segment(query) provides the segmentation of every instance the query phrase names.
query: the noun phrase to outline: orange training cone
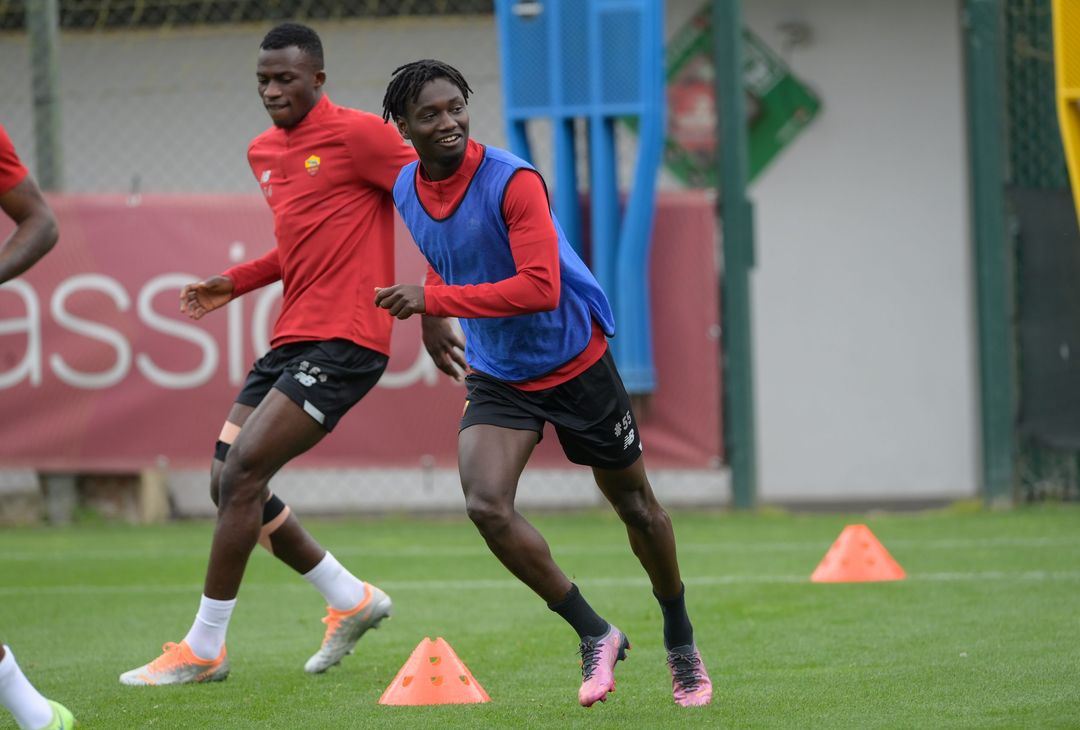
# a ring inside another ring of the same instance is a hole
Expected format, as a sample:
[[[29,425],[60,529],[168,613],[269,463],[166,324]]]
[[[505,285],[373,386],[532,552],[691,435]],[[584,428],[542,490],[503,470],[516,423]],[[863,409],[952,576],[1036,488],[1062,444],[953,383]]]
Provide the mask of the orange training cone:
[[[810,577],[812,582],[849,582],[902,580],[906,577],[906,573],[873,534],[867,525],[847,525]]]
[[[482,703],[490,702],[490,697],[475,679],[469,670],[443,638],[431,639],[426,637],[418,645],[380,698],[379,703],[386,705],[426,705]]]

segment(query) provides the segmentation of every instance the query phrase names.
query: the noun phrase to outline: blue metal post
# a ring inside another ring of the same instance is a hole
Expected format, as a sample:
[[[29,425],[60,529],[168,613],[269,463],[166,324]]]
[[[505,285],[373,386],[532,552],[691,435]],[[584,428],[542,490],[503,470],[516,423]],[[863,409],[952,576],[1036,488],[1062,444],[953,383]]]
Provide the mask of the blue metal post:
[[[657,176],[661,164],[665,130],[666,112],[663,48],[663,3],[656,1],[642,17],[642,104],[639,115],[638,138],[638,157],[618,243],[616,269],[616,287],[620,294],[614,303],[616,322],[630,324],[621,331],[625,336],[613,343],[621,375],[630,393],[651,393],[657,385],[653,358],[650,283],[649,278]]]
[[[613,304],[619,299],[620,292],[616,288],[615,272],[616,250],[619,226],[619,205],[616,175],[616,166],[613,121],[598,114],[589,118],[589,141],[590,179],[592,271]],[[616,323],[621,330],[630,323]]]
[[[555,171],[554,209],[572,245],[579,255],[582,255],[582,227],[576,163],[576,144],[573,118],[553,119]]]

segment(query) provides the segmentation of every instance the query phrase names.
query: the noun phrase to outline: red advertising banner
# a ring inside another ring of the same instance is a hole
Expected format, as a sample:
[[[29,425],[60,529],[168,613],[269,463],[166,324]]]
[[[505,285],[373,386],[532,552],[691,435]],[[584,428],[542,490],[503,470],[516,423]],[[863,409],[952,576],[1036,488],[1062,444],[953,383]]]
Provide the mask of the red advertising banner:
[[[59,245],[27,274],[0,288],[0,466],[59,471],[128,471],[158,464],[194,469],[208,464],[220,427],[253,361],[266,350],[280,301],[280,284],[252,292],[195,323],[178,312],[180,286],[222,271],[234,263],[262,255],[273,243],[272,219],[260,197],[252,196],[62,196],[50,198],[62,229]],[[662,199],[657,215],[652,272],[658,387],[647,413],[639,414],[648,462],[655,466],[700,468],[715,465],[721,454],[717,299],[711,203],[702,195],[684,194]],[[457,425],[465,390],[438,372],[421,346],[418,317],[396,324],[389,368],[377,387],[341,421],[333,433],[297,463],[309,467],[455,465]],[[425,266],[405,228],[398,222],[397,280],[422,282]],[[538,464],[564,463],[552,432],[534,457]],[[0,237],[6,236],[12,225],[0,220]]]

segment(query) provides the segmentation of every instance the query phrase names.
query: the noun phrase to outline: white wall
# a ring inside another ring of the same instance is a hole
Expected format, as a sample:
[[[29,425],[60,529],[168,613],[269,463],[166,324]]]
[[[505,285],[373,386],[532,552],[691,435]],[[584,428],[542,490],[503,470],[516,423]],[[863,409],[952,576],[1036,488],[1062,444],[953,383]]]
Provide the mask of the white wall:
[[[752,280],[760,495],[763,500],[962,497],[976,494],[977,413],[961,22],[959,1],[817,0],[813,3],[757,0],[744,4],[747,23],[774,48],[782,47],[782,22],[805,22],[813,33],[810,45],[790,51],[789,64],[822,98],[821,116],[756,181],[750,192],[756,207],[757,267]]]

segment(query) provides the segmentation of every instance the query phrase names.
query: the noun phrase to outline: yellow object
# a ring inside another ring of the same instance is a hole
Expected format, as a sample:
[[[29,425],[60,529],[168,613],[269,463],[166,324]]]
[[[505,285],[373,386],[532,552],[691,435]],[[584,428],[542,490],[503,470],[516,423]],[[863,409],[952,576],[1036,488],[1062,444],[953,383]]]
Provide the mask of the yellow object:
[[[1080,0],[1052,0],[1054,55],[1057,111],[1067,166],[1076,210],[1080,215]]]

